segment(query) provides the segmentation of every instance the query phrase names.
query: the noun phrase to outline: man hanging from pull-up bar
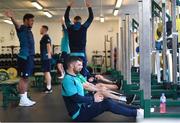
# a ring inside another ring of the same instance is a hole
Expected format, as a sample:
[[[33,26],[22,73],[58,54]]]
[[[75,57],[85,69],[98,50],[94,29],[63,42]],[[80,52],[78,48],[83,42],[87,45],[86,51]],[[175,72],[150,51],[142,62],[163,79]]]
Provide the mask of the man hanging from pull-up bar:
[[[88,76],[88,72],[86,68],[87,64],[86,51],[86,42],[87,30],[91,23],[92,23],[94,16],[93,17],[93,12],[91,6],[90,0],[85,0],[86,2],[86,7],[88,8],[89,16],[85,23],[83,24],[82,25],[82,20],[80,16],[75,16],[74,19],[74,23],[73,25],[69,18],[69,13],[72,6],[74,2],[75,1],[71,0],[70,1],[68,5],[64,16],[65,18],[65,23],[68,31],[69,41],[70,51],[71,51],[70,55],[72,56],[76,56],[80,57],[83,61],[83,68],[81,72],[83,76],[87,77]]]

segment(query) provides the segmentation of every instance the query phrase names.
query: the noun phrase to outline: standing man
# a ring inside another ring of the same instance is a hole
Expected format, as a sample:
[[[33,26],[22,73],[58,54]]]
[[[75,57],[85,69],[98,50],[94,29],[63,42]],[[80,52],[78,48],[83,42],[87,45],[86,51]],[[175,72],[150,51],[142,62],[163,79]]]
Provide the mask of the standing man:
[[[48,30],[48,26],[44,25],[43,25],[40,30],[40,35],[41,33],[42,37],[40,41],[40,51],[42,64],[42,68],[44,73],[45,79],[45,84],[46,84],[44,92],[47,93],[52,93],[51,80],[51,73],[50,75],[51,67],[51,55],[52,51],[51,44],[51,40],[48,34],[47,35]]]
[[[12,11],[9,10],[5,12],[5,15],[11,19],[15,27],[20,44],[20,48],[18,56],[18,68],[20,72],[20,77],[21,75],[20,81],[18,87],[18,88],[20,95],[20,99],[19,106],[31,106],[35,104],[36,102],[31,100],[27,97],[28,83],[28,77],[32,75],[34,67],[34,58],[35,52],[34,43],[34,39],[33,34],[31,30],[32,27],[34,22],[34,15],[33,15],[29,13],[25,14],[23,18],[23,23],[22,25],[18,24],[14,17],[14,15]]]
[[[60,44],[61,44],[61,55],[60,59],[59,59],[57,64],[57,68],[61,75],[61,76],[57,78],[62,79],[64,78],[66,66],[65,63],[70,53],[69,42],[68,33],[66,28],[64,22],[63,18],[61,18],[62,31],[62,35],[64,36],[62,36]]]
[[[84,24],[80,24],[82,23],[82,20],[80,16],[75,16],[74,19],[74,24],[72,24],[69,18],[69,13],[73,3],[73,1],[71,0],[69,3],[65,13],[65,23],[67,27],[69,38],[69,44],[71,53],[69,54],[72,56],[76,56],[80,57],[83,61],[83,68],[81,72],[82,75],[86,77],[88,76],[88,72],[86,68],[87,64],[86,51],[86,44],[87,30],[91,23],[92,23],[94,16],[93,17],[93,12],[91,7],[90,0],[85,0],[86,2],[86,7],[88,8],[89,16],[85,23]]]

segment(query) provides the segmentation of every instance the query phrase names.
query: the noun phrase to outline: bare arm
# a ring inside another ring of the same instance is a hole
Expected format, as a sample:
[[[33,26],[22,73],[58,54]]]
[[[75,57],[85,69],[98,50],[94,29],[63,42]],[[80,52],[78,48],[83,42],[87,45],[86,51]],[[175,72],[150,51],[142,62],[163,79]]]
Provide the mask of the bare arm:
[[[96,86],[88,82],[87,82],[83,84],[84,89],[88,91],[95,92],[93,91],[98,91],[98,87],[97,89]]]
[[[14,17],[14,13],[10,10],[7,10],[4,12],[5,16],[9,17],[15,26],[16,29],[19,29],[20,28],[20,24],[18,23]]]
[[[51,59],[52,50],[50,42],[49,44],[48,42],[47,46],[48,58]]]

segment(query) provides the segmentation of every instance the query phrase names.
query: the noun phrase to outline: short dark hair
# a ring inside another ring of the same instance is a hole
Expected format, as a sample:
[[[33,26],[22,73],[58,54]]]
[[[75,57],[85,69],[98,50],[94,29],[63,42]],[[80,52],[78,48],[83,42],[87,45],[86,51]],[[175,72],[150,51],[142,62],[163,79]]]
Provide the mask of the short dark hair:
[[[42,25],[42,28],[46,29],[48,32],[48,26],[46,25]]]
[[[81,61],[82,63],[82,59],[76,56],[69,56],[67,59],[66,66],[67,64],[67,68],[69,68],[70,64],[74,62]]]
[[[75,16],[74,19],[74,20],[78,21],[83,19],[79,16]]]
[[[23,21],[25,21],[27,19],[28,20],[35,17],[33,16],[35,15],[28,13],[23,16]]]

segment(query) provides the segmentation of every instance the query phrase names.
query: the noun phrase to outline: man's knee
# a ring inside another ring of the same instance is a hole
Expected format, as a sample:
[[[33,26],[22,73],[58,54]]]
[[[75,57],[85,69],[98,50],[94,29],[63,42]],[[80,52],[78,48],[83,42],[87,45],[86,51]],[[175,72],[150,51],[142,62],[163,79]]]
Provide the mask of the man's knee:
[[[103,103],[106,108],[107,106],[107,110],[109,110],[113,108],[114,106],[114,101],[112,99],[108,98],[103,100],[104,103]]]

